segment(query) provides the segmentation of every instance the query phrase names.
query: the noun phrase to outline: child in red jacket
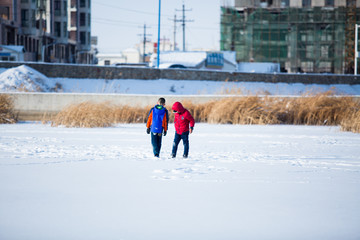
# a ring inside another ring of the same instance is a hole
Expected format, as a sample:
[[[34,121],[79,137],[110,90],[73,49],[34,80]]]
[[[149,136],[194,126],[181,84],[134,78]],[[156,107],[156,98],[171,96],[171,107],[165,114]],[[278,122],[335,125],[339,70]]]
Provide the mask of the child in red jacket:
[[[195,123],[194,119],[188,110],[184,108],[180,102],[175,102],[172,107],[173,112],[175,113],[175,117],[174,122],[176,133],[175,131],[175,136],[173,144],[172,153],[172,158],[175,158],[176,156],[178,145],[181,140],[183,140],[184,148],[183,158],[187,158],[188,157],[189,147],[189,133],[192,134]]]

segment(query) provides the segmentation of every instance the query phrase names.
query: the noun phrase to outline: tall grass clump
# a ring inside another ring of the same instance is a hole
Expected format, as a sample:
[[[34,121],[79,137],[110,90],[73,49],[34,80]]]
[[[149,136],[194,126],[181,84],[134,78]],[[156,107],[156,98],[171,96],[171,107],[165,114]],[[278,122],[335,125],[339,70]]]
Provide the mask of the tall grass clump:
[[[53,126],[58,126],[60,125],[68,127],[85,127],[89,128],[98,127],[107,127],[111,126],[113,122],[112,115],[112,106],[107,103],[98,103],[84,102],[82,103],[68,106],[55,116],[51,124]]]
[[[221,100],[215,103],[209,113],[208,120],[209,123],[232,124],[276,124],[280,123],[277,117],[277,112],[272,108],[273,100],[268,98],[262,98],[255,96],[248,96],[250,97],[233,98],[229,98]]]
[[[358,108],[348,115],[348,117],[343,119],[340,124],[340,127],[342,131],[350,131],[356,133],[360,133],[360,108]]]
[[[17,118],[15,114],[14,113],[14,107],[12,98],[8,95],[4,94],[0,94],[0,124],[4,124],[8,123],[12,124],[17,122]]]
[[[150,109],[150,107],[146,108],[133,107],[125,106],[113,106],[113,122],[116,123],[143,123],[147,120],[148,112]]]
[[[350,111],[356,104],[353,98],[349,97],[338,97],[334,96],[332,92],[326,92],[326,93],[314,95],[315,96],[305,96],[290,100],[288,104],[289,114],[292,121],[288,123],[292,124],[319,125],[339,125],[341,121],[349,115]]]
[[[60,112],[52,119],[51,124],[53,126],[80,127],[92,128],[95,127],[109,127],[117,123],[145,123],[147,116],[147,111],[142,108],[131,107],[125,106],[118,106],[107,103],[101,103],[85,102],[79,104],[71,105],[65,108]]]

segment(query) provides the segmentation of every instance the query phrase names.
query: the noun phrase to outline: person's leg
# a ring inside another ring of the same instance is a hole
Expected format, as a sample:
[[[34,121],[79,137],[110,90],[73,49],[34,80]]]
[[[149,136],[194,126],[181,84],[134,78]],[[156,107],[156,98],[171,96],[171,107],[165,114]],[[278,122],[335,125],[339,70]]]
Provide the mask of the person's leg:
[[[183,141],[184,147],[184,152],[183,157],[187,158],[188,157],[189,149],[189,132],[186,132],[182,134],[181,137]]]
[[[162,134],[160,133],[161,134],[157,134],[157,154],[158,152],[157,156],[161,155],[160,154],[161,147],[162,143]]]
[[[154,156],[159,156],[158,138],[158,135],[154,133],[151,133],[151,138],[153,149]]]
[[[172,157],[176,157],[176,156],[178,145],[181,139],[181,135],[180,135],[175,132],[175,135],[173,144],[172,153]]]

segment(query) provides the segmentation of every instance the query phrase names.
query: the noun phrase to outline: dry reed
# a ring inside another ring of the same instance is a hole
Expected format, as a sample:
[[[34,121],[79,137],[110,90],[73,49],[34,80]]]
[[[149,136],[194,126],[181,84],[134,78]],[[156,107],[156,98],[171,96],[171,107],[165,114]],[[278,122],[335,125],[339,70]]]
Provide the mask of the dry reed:
[[[264,97],[252,96],[227,98],[203,104],[194,104],[190,102],[183,102],[184,107],[190,111],[196,122],[202,122],[222,124],[293,124],[316,125],[341,125],[342,130],[360,132],[359,114],[360,103],[353,98],[349,97],[336,97],[330,92],[325,93],[312,96],[304,96],[296,98],[276,97],[272,97],[268,96]],[[52,122],[53,126],[63,125],[69,127],[106,127],[118,123],[146,123],[149,107],[142,108],[138,107],[117,106],[106,103],[86,103],[70,106],[58,114]],[[169,109],[170,122],[173,122],[174,116]]]
[[[356,133],[360,133],[360,108],[356,108],[358,109],[354,109],[354,110],[348,117],[343,119],[340,124],[341,130],[344,131],[350,131]]]
[[[78,104],[69,106],[56,115],[52,122],[51,126],[57,126],[62,125],[68,127],[85,127],[89,128],[98,127],[108,127],[112,125],[112,108],[109,104],[105,103],[97,103],[85,102]]]
[[[0,124],[8,123],[12,124],[17,122],[17,118],[15,114],[14,113],[14,107],[12,98],[8,95],[4,94],[0,94]]]

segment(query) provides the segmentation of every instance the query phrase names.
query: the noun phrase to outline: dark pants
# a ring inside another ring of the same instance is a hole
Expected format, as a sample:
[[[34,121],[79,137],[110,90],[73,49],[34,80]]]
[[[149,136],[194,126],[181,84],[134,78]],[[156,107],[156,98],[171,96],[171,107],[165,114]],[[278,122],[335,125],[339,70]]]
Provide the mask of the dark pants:
[[[161,146],[162,138],[162,134],[160,133],[152,133],[151,131],[151,141],[152,143],[154,156],[159,157]]]
[[[173,144],[172,153],[173,156],[176,156],[178,145],[181,140],[183,140],[184,148],[184,153],[183,155],[187,157],[188,156],[189,148],[189,130],[188,132],[184,132],[184,133],[180,135],[180,134],[175,133],[175,136]]]

